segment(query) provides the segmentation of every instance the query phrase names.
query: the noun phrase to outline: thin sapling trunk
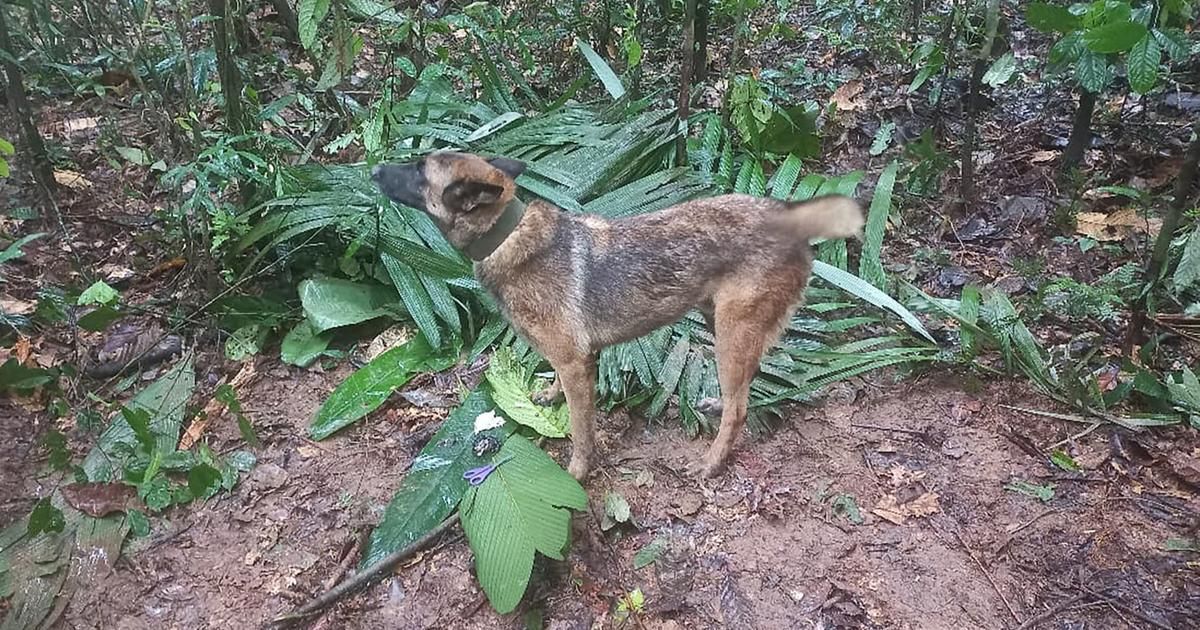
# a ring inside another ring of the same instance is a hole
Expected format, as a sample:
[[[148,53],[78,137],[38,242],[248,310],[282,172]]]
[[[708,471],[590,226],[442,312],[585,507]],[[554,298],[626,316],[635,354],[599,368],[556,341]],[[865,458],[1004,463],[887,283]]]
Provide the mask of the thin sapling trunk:
[[[680,81],[677,105],[680,133],[676,140],[676,147],[675,156],[677,165],[685,165],[687,161],[687,121],[690,114],[690,104],[694,56],[695,32],[695,20],[697,4],[697,0],[686,0],[683,30],[683,40],[681,54],[681,64]]]
[[[1063,157],[1063,169],[1068,170],[1074,168],[1081,164],[1086,150],[1090,147],[1092,138],[1091,124],[1097,95],[1081,87],[1079,102],[1076,111],[1070,136]]]

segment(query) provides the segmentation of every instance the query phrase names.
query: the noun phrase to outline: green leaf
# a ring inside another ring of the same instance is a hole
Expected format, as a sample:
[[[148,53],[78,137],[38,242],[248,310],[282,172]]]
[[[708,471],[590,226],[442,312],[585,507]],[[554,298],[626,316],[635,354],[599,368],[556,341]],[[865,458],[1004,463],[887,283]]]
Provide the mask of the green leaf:
[[[297,323],[285,336],[281,343],[280,354],[280,360],[285,363],[305,368],[310,365],[325,352],[332,338],[332,333],[326,332],[318,334],[313,328],[309,320],[305,319]]]
[[[875,135],[872,143],[869,149],[869,154],[873,156],[881,155],[891,144],[896,127],[896,123],[892,121],[887,121],[880,126]]]
[[[616,74],[605,60],[588,44],[580,39],[576,39],[576,46],[583,55],[607,91],[614,100],[620,100],[625,94],[625,88]]]
[[[972,360],[979,355],[980,343],[978,337],[977,323],[981,301],[981,295],[979,289],[973,285],[969,285],[963,288],[960,302],[959,315],[962,321],[960,328],[960,343],[964,359]]]
[[[407,17],[386,5],[375,0],[347,0],[347,3],[351,10],[364,17],[381,22],[396,25],[401,25],[409,22]]]
[[[433,346],[439,346],[441,342],[441,334],[435,309],[428,292],[413,269],[387,253],[381,253],[380,258],[413,321]]]
[[[864,232],[862,254],[860,260],[859,274],[862,279],[881,289],[885,287],[886,279],[882,265],[881,251],[889,214],[892,206],[892,197],[900,163],[894,159],[882,172],[876,185],[869,211]]]
[[[1200,226],[1192,228],[1192,234],[1188,234],[1188,240],[1183,246],[1183,255],[1180,259],[1180,263],[1175,269],[1175,275],[1171,277],[1171,284],[1177,294],[1193,287],[1196,281],[1200,280]]]
[[[23,366],[15,357],[11,357],[0,366],[0,391],[12,390],[17,391],[29,391],[54,381],[54,374],[46,369]]]
[[[1176,538],[1166,539],[1163,547],[1165,551],[1174,552],[1195,552],[1200,553],[1200,539]]]
[[[134,509],[126,511],[126,520],[129,526],[131,534],[136,537],[145,537],[150,533],[151,529],[150,523],[145,513],[140,510]]]
[[[1121,20],[1108,22],[1097,27],[1086,30],[1083,35],[1084,42],[1091,51],[1102,54],[1123,52],[1129,50],[1138,42],[1148,35],[1148,30],[1144,25],[1130,20]]]
[[[917,317],[908,309],[882,291],[858,277],[821,261],[814,261],[812,273],[817,276],[851,295],[874,305],[891,311],[900,317],[903,322],[927,340],[934,343],[934,340]]]
[[[85,330],[93,332],[98,332],[104,330],[111,324],[122,317],[123,313],[107,305],[104,305],[89,312],[77,320],[79,327]]]
[[[393,315],[391,307],[396,301],[395,293],[383,285],[358,283],[340,279],[323,277],[303,280],[298,287],[303,310],[315,333],[321,333],[334,328],[361,323],[378,317]]]
[[[1154,88],[1158,80],[1158,74],[1161,57],[1161,49],[1158,41],[1153,35],[1148,33],[1129,51],[1126,61],[1127,71],[1130,87],[1135,93],[1145,94]]]
[[[1174,28],[1166,28],[1161,30],[1157,29],[1152,31],[1153,35],[1160,45],[1161,49],[1173,60],[1181,60],[1187,57],[1190,49],[1190,45],[1187,34],[1182,30]]]
[[[1048,32],[1067,33],[1079,29],[1082,25],[1081,17],[1072,13],[1067,7],[1055,5],[1044,2],[1030,2],[1026,9],[1026,18],[1030,26],[1042,32]]]
[[[1077,472],[1082,469],[1075,460],[1068,454],[1060,449],[1056,449],[1051,453],[1050,458],[1051,462],[1063,470],[1069,472]]]
[[[1040,485],[1021,480],[1016,480],[1004,486],[1005,489],[1032,497],[1036,498],[1043,502],[1048,502],[1055,496],[1054,485]]]
[[[1075,70],[1075,76],[1080,86],[1089,91],[1097,94],[1103,91],[1111,79],[1111,74],[1109,66],[1104,56],[1085,49],[1078,59]]]
[[[546,437],[557,438],[566,437],[569,423],[569,413],[565,404],[558,404],[553,407],[546,407],[533,402],[521,366],[509,348],[498,348],[492,356],[485,376],[492,389],[492,395],[497,405],[509,418],[518,423],[531,428]]]
[[[149,453],[154,452],[156,442],[155,437],[150,427],[151,420],[150,413],[144,408],[136,408],[124,407],[119,411],[132,431],[137,442]]]
[[[65,525],[65,520],[62,511],[53,505],[49,497],[44,497],[37,502],[29,516],[26,534],[31,538],[43,533],[62,532]]]
[[[831,505],[834,513],[845,516],[850,522],[856,525],[862,525],[864,520],[859,507],[854,497],[848,494],[840,494],[833,498]]]
[[[454,365],[458,352],[457,346],[436,351],[429,345],[423,335],[417,334],[407,342],[384,352],[346,379],[329,397],[317,412],[308,429],[310,437],[315,440],[324,439],[338,430],[364,417],[385,402],[392,393],[420,372],[436,372]]]
[[[132,413],[143,411],[149,414],[150,420],[149,427],[154,437],[153,451],[164,454],[173,453],[178,442],[186,404],[192,395],[195,383],[192,359],[189,355],[170,370],[131,399],[124,407]],[[85,458],[83,468],[90,481],[109,481],[113,479],[113,470],[120,470],[121,462],[113,455],[123,449],[130,450],[138,445],[138,437],[122,413],[117,414],[99,438],[96,445]]]
[[[667,538],[660,536],[648,543],[637,551],[633,558],[633,568],[640,569],[650,565],[657,561],[666,550],[668,541]]]
[[[619,493],[610,491],[605,495],[604,502],[604,517],[601,524],[601,529],[606,531],[619,524],[631,522],[631,509],[627,500]]]
[[[469,486],[463,477],[465,470],[483,464],[471,451],[474,422],[477,416],[493,409],[494,405],[486,385],[472,391],[458,408],[454,410],[413,461],[409,470],[388,506],[380,523],[372,533],[360,566],[365,567],[410,544],[432,529],[451,514]],[[503,427],[487,432],[492,436],[504,441],[516,426],[507,422]]]
[[[307,49],[313,49],[319,24],[327,13],[330,5],[330,0],[299,0],[297,11],[300,43]]]
[[[15,149],[13,144],[3,138],[0,138],[0,155],[11,156],[15,154]]]
[[[0,252],[0,264],[16,259],[24,255],[22,247],[30,242],[46,235],[46,233],[34,233],[21,238],[12,243]]]
[[[116,147],[117,153],[127,161],[135,165],[144,166],[148,165],[151,161],[143,149],[132,147]]]
[[[188,488],[194,498],[208,498],[216,494],[221,488],[223,476],[219,470],[208,464],[201,463],[188,471]]]
[[[982,82],[990,87],[997,88],[1008,82],[1012,77],[1016,70],[1016,61],[1013,52],[1008,52],[995,60],[986,72],[982,78]]]
[[[241,361],[254,356],[260,352],[269,332],[268,328],[260,324],[251,324],[237,329],[226,340],[224,351],[225,357],[232,361]]]
[[[120,298],[120,293],[103,281],[97,281],[82,292],[78,297],[77,304],[81,306],[90,305],[106,305],[111,304]]]
[[[493,463],[511,457],[495,469],[481,485],[469,489],[463,499],[460,510],[463,528],[475,558],[477,577],[493,608],[503,615],[515,609],[527,587],[532,569],[535,551],[553,559],[562,560],[569,540],[570,516],[568,509],[585,510],[587,505],[587,495],[577,481],[564,471],[546,454],[524,438],[515,437],[506,441],[501,449],[492,459]]]

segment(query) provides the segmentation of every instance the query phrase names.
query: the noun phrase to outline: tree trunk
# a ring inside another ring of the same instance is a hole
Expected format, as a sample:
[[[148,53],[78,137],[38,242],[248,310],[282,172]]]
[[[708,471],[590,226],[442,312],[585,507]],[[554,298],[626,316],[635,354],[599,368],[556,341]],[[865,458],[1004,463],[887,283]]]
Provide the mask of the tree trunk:
[[[630,80],[630,87],[629,91],[631,100],[636,100],[641,96],[641,92],[643,73],[643,64],[645,52],[643,37],[645,32],[646,6],[646,0],[635,0],[634,7],[635,20],[634,37],[638,44],[643,46],[643,58],[634,68],[629,68]]]
[[[696,47],[693,62],[695,83],[703,83],[707,80],[708,62],[708,36],[710,12],[710,0],[698,0],[696,9],[695,26]],[[735,29],[740,28],[740,24],[736,24]]]
[[[728,133],[722,133],[720,143],[718,144],[717,155],[721,155],[723,151],[723,146],[732,132],[730,128],[731,124],[732,109],[730,98],[737,75],[740,69],[742,55],[743,33],[742,25],[744,17],[740,14],[735,17],[735,23],[729,63],[726,72],[726,88],[722,101],[721,126],[722,131]]]
[[[911,6],[908,29],[909,33],[909,41],[917,41],[920,28],[921,19],[924,13],[924,0],[911,0]]]
[[[680,84],[677,103],[680,133],[676,140],[676,166],[687,164],[687,123],[690,113],[690,103],[694,57],[695,31],[695,23],[697,0],[686,0],[683,30],[683,41],[681,56]]]
[[[271,0],[271,4],[274,8],[279,17],[279,20],[286,30],[289,40],[297,44],[300,42],[298,26],[298,16],[288,0]]]
[[[960,155],[960,199],[965,208],[973,208],[975,201],[973,152],[975,147],[975,140],[979,102],[979,89],[992,53],[999,22],[999,0],[989,0],[986,6],[984,19],[985,27],[984,38],[976,52],[969,80],[967,100],[965,106],[966,112],[963,138]]]
[[[3,64],[7,79],[6,93],[9,106],[20,127],[23,142],[30,154],[34,177],[49,201],[56,188],[56,183],[43,139],[34,122],[32,108],[26,97],[23,86],[23,78],[20,68],[15,61],[17,54],[11,43],[4,7],[0,6],[0,50],[3,54]]]
[[[216,18],[212,23],[215,52],[219,77],[225,104],[226,127],[232,134],[243,134],[246,128],[244,114],[242,108],[243,81],[239,71],[229,35],[232,25],[232,20],[228,14],[228,0],[209,0],[210,13]]]
[[[602,57],[608,57],[608,50],[611,39],[612,24],[611,23],[611,9],[609,0],[602,0],[599,2],[601,15],[597,25],[596,44],[595,48]]]
[[[1077,167],[1082,161],[1086,150],[1090,147],[1092,138],[1091,125],[1096,99],[1096,95],[1088,90],[1081,88],[1079,103],[1075,115],[1072,129],[1068,143],[1063,155],[1063,169],[1067,170]]]
[[[1193,137],[1176,181],[1174,196],[1169,206],[1153,250],[1145,275],[1147,287],[1135,301],[1132,307],[1132,313],[1123,342],[1123,355],[1128,358],[1132,353],[1133,347],[1142,341],[1146,317],[1147,305],[1158,286],[1160,278],[1167,265],[1167,258],[1171,242],[1180,223],[1184,210],[1191,207],[1200,159],[1200,120],[1193,125]]]

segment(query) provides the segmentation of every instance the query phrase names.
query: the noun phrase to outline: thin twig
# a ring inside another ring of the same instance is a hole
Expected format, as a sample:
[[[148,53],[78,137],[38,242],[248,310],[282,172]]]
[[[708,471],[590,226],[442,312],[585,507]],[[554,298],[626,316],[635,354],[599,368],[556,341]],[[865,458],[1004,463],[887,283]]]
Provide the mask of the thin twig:
[[[1082,593],[1071,598],[1064,600],[1054,607],[1044,612],[1034,616],[1017,626],[1014,630],[1028,630],[1035,627],[1040,623],[1047,620],[1056,615],[1064,612],[1079,601],[1088,597],[1088,594]]]
[[[1105,603],[1114,608],[1133,616],[1150,625],[1161,630],[1173,630],[1172,626],[1160,622],[1150,617],[1139,611],[1109,597],[1100,592],[1094,591],[1084,586],[1078,587],[1085,593]]]
[[[320,613],[339,600],[369,583],[380,574],[389,570],[407,558],[428,545],[439,536],[459,522],[459,513],[456,511],[432,530],[409,545],[392,553],[312,600],[291,613],[278,617],[271,621],[269,625],[285,625],[308,618]]]
[[[1022,622],[1007,598],[971,548],[965,541],[959,533],[957,526],[951,523],[951,531],[955,537],[997,594],[1014,620],[1019,624]]]
[[[927,431],[919,430],[914,430],[895,427],[891,427],[869,424],[852,423],[850,426],[855,428],[870,429],[903,433],[923,437],[927,435]]]

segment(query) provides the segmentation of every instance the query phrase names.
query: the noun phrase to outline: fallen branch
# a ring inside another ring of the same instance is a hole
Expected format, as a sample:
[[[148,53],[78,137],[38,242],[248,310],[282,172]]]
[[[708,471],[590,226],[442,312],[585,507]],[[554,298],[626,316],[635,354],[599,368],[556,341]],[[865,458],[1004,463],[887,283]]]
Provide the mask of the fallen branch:
[[[334,587],[292,612],[271,620],[270,625],[285,625],[317,615],[341,599],[371,582],[375,577],[389,570],[404,560],[425,547],[447,530],[459,522],[459,513],[455,512],[426,534],[409,545],[392,553]]]

